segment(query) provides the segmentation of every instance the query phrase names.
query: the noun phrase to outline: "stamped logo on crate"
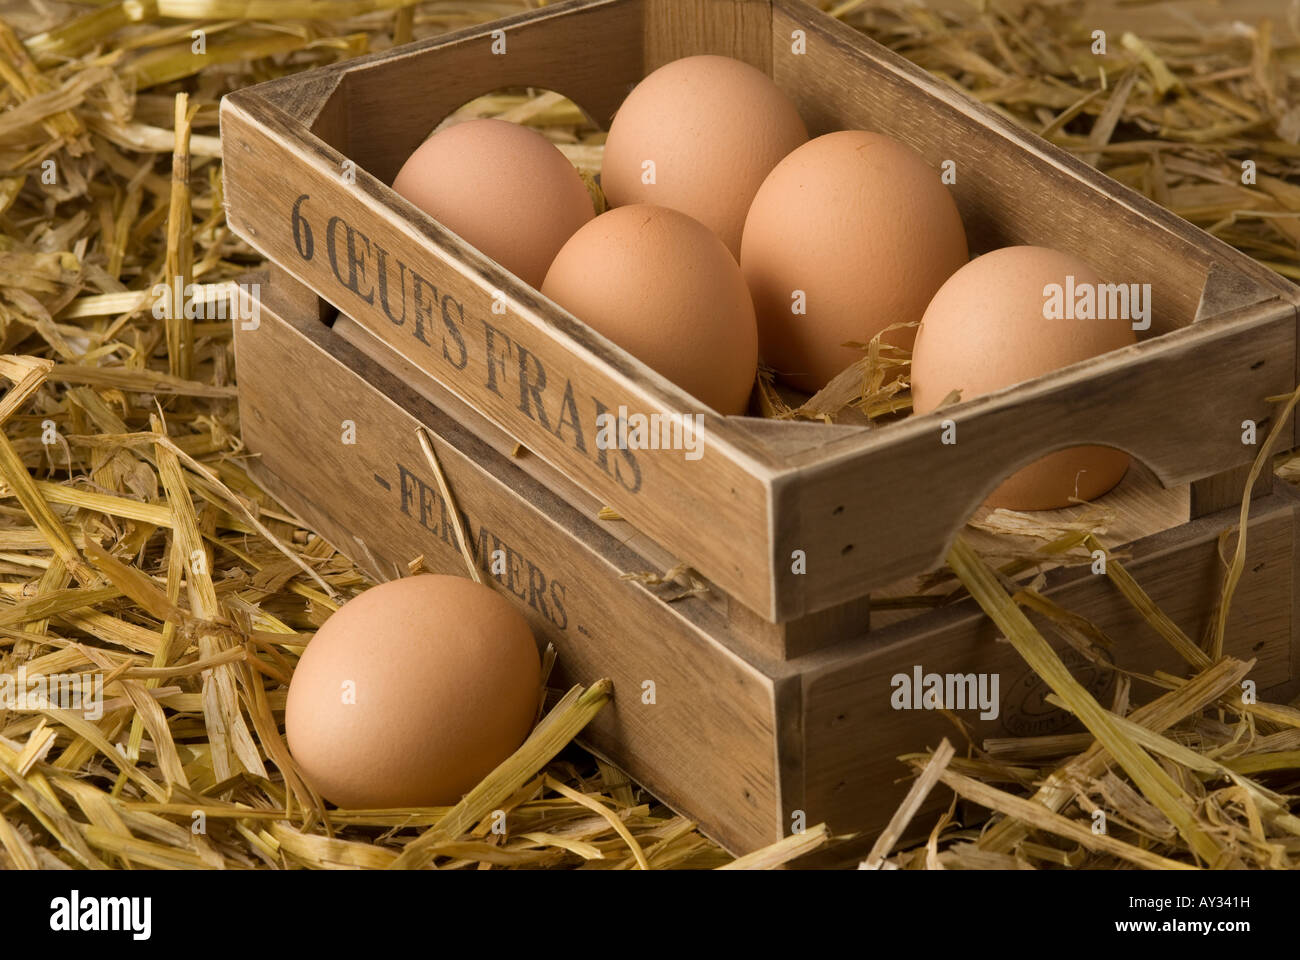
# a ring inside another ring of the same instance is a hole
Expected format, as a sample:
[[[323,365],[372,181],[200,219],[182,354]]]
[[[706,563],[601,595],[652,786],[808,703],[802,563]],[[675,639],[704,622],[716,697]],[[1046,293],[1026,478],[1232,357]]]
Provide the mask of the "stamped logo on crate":
[[[461,520],[466,532],[468,547],[477,565],[507,590],[557,629],[563,631],[569,628],[569,614],[565,607],[566,585],[548,573],[513,544],[481,522],[477,524],[462,510]],[[455,530],[448,512],[448,504],[435,485],[401,462],[394,462],[394,471],[384,474],[373,472],[372,480],[377,487],[393,497],[402,516],[438,538],[449,550],[458,552]]]
[[[1049,703],[1047,697],[1052,692],[1047,683],[1030,667],[1009,686],[1003,702],[1003,726],[1011,736],[1038,736],[1057,732],[1069,726],[1075,720],[1071,713]],[[1113,670],[1090,661],[1074,650],[1068,649],[1061,654],[1061,659],[1076,680],[1084,686],[1094,698],[1104,702],[1113,687],[1115,674]],[[1101,656],[1109,661],[1108,655],[1100,651]]]
[[[592,462],[628,493],[640,493],[644,478],[635,451],[653,447],[625,442],[637,414],[628,415],[625,406],[607,402],[576,387],[572,379],[549,370],[539,353],[506,331],[506,324],[498,319],[498,299],[480,315],[443,287],[442,281],[427,276],[428,267],[407,262],[336,213],[320,220],[312,220],[317,206],[310,194],[301,194],[293,204],[289,226],[295,252],[305,264],[327,260],[329,273],[340,288],[385,318],[372,320],[406,343],[405,348],[421,358],[423,364],[451,384],[473,379],[472,390],[485,391],[509,404],[512,411]],[[677,436],[689,435],[680,445],[688,459],[698,459],[698,425],[684,432],[678,423]],[[357,310],[354,315],[361,320],[366,314]]]

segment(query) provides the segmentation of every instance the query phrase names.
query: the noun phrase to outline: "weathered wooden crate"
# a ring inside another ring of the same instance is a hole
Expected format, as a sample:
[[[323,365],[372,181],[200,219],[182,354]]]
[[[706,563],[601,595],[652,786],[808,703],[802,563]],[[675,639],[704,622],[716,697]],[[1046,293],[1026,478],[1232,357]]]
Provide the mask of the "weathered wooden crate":
[[[254,87],[225,97],[222,112],[228,223],[270,259],[275,284],[297,318],[343,312],[471,409],[478,437],[499,448],[521,444],[553,469],[537,474],[566,497],[573,489],[613,508],[645,536],[707,577],[727,599],[726,619],[770,657],[792,657],[854,638],[866,628],[866,596],[939,563],[962,523],[1003,478],[1047,452],[1082,443],[1110,444],[1134,454],[1166,489],[1191,485],[1180,539],[1208,529],[1198,521],[1239,499],[1245,470],[1258,448],[1241,443],[1243,420],[1268,428],[1274,408],[1265,398],[1292,390],[1297,378],[1296,289],[1247,258],[943,85],[895,55],[797,0],[571,0],[487,25]],[[477,95],[511,85],[538,85],[568,94],[603,126],[633,83],[667,60],[703,52],[727,54],[764,68],[795,101],[814,135],[843,127],[882,130],[916,147],[932,164],[956,163],[955,194],[975,253],[1010,243],[1038,243],[1078,252],[1112,281],[1152,283],[1156,321],[1137,345],[935,413],[874,430],[719,416],[545,299],[393,192],[388,185],[405,158],[445,115]],[[672,450],[607,453],[556,428],[559,400],[571,389],[590,432],[599,409],[705,416],[705,453],[695,462]],[[957,420],[960,443],[941,445],[941,420]],[[277,455],[266,427],[251,427],[268,461]],[[498,290],[509,306],[505,316],[490,311]],[[388,284],[389,310],[375,293],[381,277]],[[400,286],[404,320],[392,321]],[[806,573],[796,573],[795,551],[806,557]],[[262,356],[246,341],[243,362]],[[506,38],[506,54],[492,53],[497,37]],[[299,415],[281,407],[287,430]],[[322,517],[336,505],[318,496]]]
[[[260,321],[253,330],[235,324],[240,409],[252,473],[336,546],[382,577],[397,576],[417,555],[434,572],[465,572],[446,504],[415,436],[420,427],[429,433],[480,568],[527,616],[539,639],[557,645],[559,684],[613,678],[614,700],[585,733],[586,742],[737,853],[775,840],[800,823],[828,822],[834,831],[869,837],[886,823],[906,789],[905,769],[895,758],[954,734],[949,720],[937,711],[894,709],[892,678],[921,671],[999,677],[998,717],[983,721],[976,710],[956,710],[977,739],[1063,730],[1070,718],[1044,704],[1045,687],[971,601],[907,618],[850,640],[791,659],[776,658],[728,618],[715,596],[672,600],[682,590],[621,579],[621,574],[663,568],[659,548],[621,522],[601,522],[577,494],[557,494],[551,467],[492,443],[481,431],[483,417],[427,377],[417,391],[409,374],[344,339],[314,312],[294,312],[294,298],[261,277]],[[1261,691],[1295,691],[1298,666],[1297,541],[1300,519],[1295,494],[1281,488],[1252,502],[1246,566],[1230,616],[1225,653],[1257,662],[1251,676]],[[1192,637],[1200,637],[1212,617],[1221,582],[1220,535],[1237,524],[1237,505],[1125,544],[1125,566],[1169,616]],[[1131,672],[1178,671],[1182,662],[1108,582],[1085,567],[1052,572],[1043,593],[1115,637],[1114,664]],[[1115,674],[1079,663],[1075,672],[1104,702]]]

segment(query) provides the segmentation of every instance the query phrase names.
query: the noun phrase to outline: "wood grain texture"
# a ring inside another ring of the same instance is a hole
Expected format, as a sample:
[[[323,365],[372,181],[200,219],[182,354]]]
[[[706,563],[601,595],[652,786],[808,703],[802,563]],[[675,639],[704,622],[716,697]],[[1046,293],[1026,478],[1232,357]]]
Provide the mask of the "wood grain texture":
[[[341,148],[364,169],[389,184],[404,161],[444,117],[475,97],[507,87],[532,86],[558,91],[577,103],[598,126],[607,127],[628,89],[643,76],[640,5],[612,0],[560,3],[402,47],[391,56],[366,59],[346,72],[341,92],[346,99],[349,122],[347,141]],[[505,53],[493,53],[496,41],[504,40]]]
[[[563,0],[540,9],[520,13],[258,85],[258,93],[330,145],[342,151],[385,183],[391,183],[401,164],[442,119],[473,98],[507,87],[542,87],[563,93],[584,109],[594,122],[606,128],[627,90],[643,75],[642,0]],[[592,37],[602,38],[596,56],[555,56],[555,50],[590,50]],[[321,123],[322,116],[337,113],[343,123]],[[504,52],[493,44],[504,34]]]
[[[1245,486],[1252,466],[1247,464],[1190,484],[1190,517],[1195,518],[1239,506],[1245,491]],[[1276,483],[1272,470],[1263,470],[1251,490],[1251,498],[1257,498],[1273,493]]]
[[[327,142],[343,141],[346,137],[346,123],[339,120],[346,119],[346,105],[343,98],[334,96],[344,76],[359,60],[353,59],[321,66],[310,71],[295,73],[257,85],[258,95],[273,103],[295,122],[308,129]]]
[[[1277,492],[1278,496],[1291,502],[1294,506],[1293,521],[1294,562],[1297,580],[1292,595],[1292,631],[1290,680],[1271,691],[1270,695],[1275,702],[1295,703],[1300,694],[1300,491],[1288,484],[1279,483]]]
[[[1186,524],[1190,518],[1191,487],[1186,485],[1166,490],[1141,463],[1134,463],[1116,488],[1092,502],[1061,509],[1035,512],[1032,516],[1041,525],[1040,530],[1064,530],[1088,518],[1104,541],[1110,544],[1127,544]],[[980,525],[999,521],[994,511],[981,506],[960,535],[989,560],[1028,555],[1044,545],[1045,537],[993,532]],[[879,602],[891,597],[914,597],[921,594],[937,595],[956,587],[951,579],[936,588],[927,574],[905,578],[872,594],[871,629],[875,630],[926,614],[930,608],[915,606],[898,608]],[[1028,582],[1041,573],[1062,565],[1045,560],[1015,579],[1019,582]],[[1238,484],[1236,504],[1240,504],[1240,488]]]
[[[727,56],[747,62],[767,73],[771,72],[771,53],[772,13],[770,0],[644,0],[643,46],[644,50],[644,72],[649,72],[675,59],[704,54]]]
[[[1268,288],[1254,276],[1242,274],[1230,266],[1215,261],[1210,264],[1193,318],[1193,322],[1208,319],[1261,302],[1276,296],[1277,292]]]
[[[267,261],[263,268],[267,276],[268,284],[273,286],[276,292],[276,298],[282,309],[282,314],[300,317],[311,317],[327,324],[338,312],[326,301],[320,298],[313,289],[299,282],[274,261]]]
[[[1255,278],[1237,272],[1222,264],[1215,262],[1211,266],[1195,315],[1196,322],[1220,315],[1264,299],[1267,291]],[[1251,467],[1251,463],[1244,463],[1234,468],[1191,483],[1191,517],[1198,517],[1223,509],[1240,502]],[[1272,491],[1274,481],[1270,471],[1264,471],[1252,489],[1251,497],[1262,496]],[[1293,380],[1300,385],[1300,358],[1298,358]],[[1300,430],[1300,426],[1293,425],[1293,437],[1296,430]],[[1298,331],[1300,331],[1300,315],[1298,315]],[[1300,350],[1300,334],[1298,334],[1298,350]],[[1293,443],[1284,443],[1287,448]]]
[[[745,637],[759,650],[782,659],[792,659],[837,643],[862,637],[869,631],[871,623],[871,604],[869,596],[862,596],[841,604],[778,623],[768,622],[735,600],[728,598],[727,618],[737,634]]]
[[[777,557],[802,549],[807,553],[807,574],[799,577],[780,565],[776,568],[786,581],[778,592],[787,599],[802,588],[815,588],[819,601],[852,597],[864,581],[878,586],[938,566],[957,530],[1003,479],[1047,452],[1082,443],[1098,443],[1126,450],[1150,468],[1164,487],[1175,487],[1249,462],[1258,448],[1241,444],[1242,420],[1266,421],[1274,411],[1265,398],[1291,390],[1294,320],[1288,305],[1276,303],[1253,308],[1238,317],[1218,318],[1042,377],[1034,381],[906,420],[849,442],[833,457],[834,444],[819,451],[819,460],[776,482],[773,509]],[[956,443],[943,444],[945,420],[955,423]]]
[[[500,453],[511,457],[513,464],[589,518],[596,518],[602,505],[555,468],[522,450],[470,406],[457,399],[427,374],[412,365],[354,320],[340,316],[331,323],[334,333],[391,372],[398,374],[402,381]],[[863,597],[796,619],[774,624],[765,620],[734,599],[712,588],[704,599],[724,615],[740,645],[763,656],[790,659],[835,643],[860,637],[868,631],[871,617],[869,597]],[[622,519],[600,521],[600,526],[619,542],[629,545],[654,568],[664,572],[677,564],[677,558]],[[814,424],[785,424],[818,429]],[[1183,522],[1184,515],[1171,523]]]
[[[835,831],[862,830],[872,835],[884,825],[906,791],[905,769],[895,758],[902,753],[927,749],[953,733],[951,723],[938,711],[892,709],[891,677],[920,665],[926,673],[998,673],[1001,701],[999,718],[983,722],[975,711],[959,711],[957,715],[971,725],[976,744],[988,737],[1033,735],[1064,729],[1068,718],[1043,703],[1044,686],[971,601],[878,631],[853,654],[838,647],[802,660],[805,748],[803,789],[810,824],[826,820]],[[1278,496],[1256,500],[1251,522],[1246,570],[1236,593],[1224,651],[1230,655],[1258,661],[1250,676],[1261,690],[1282,688],[1294,679],[1297,633],[1293,615],[1297,572],[1295,498]],[[1125,566],[1162,609],[1194,639],[1200,639],[1211,618],[1223,571],[1216,552],[1219,532],[1234,527],[1236,512],[1229,510],[1133,544]],[[1115,642],[1111,655],[1116,666],[1146,674],[1158,668],[1184,674],[1182,662],[1102,577],[1076,570],[1049,575],[1048,595],[1070,611],[1087,617]],[[1079,665],[1074,674],[1105,702],[1114,676],[1108,671]],[[1065,646],[1047,632],[1058,652]],[[946,794],[933,802],[947,804]]]
[[[419,425],[428,429],[487,583],[518,604],[541,642],[554,641],[559,652],[556,684],[589,683],[604,675],[614,679],[615,699],[587,731],[593,744],[666,801],[698,818],[703,829],[733,850],[748,850],[779,837],[773,687],[771,678],[720,641],[727,626],[709,606],[690,599],[668,604],[642,585],[619,580],[619,574],[644,563],[637,554],[521,472],[502,456],[314,319],[282,320],[272,293],[263,299],[260,328],[236,333],[241,415],[246,443],[256,457],[255,475],[339,549],[387,579],[420,555],[429,570],[463,574],[464,565],[434,481],[414,433]],[[654,682],[655,703],[643,704],[643,683]],[[342,443],[346,420],[355,426],[356,444]],[[494,550],[501,566],[492,573]]]
[[[404,384],[454,419],[457,423],[500,454],[509,457],[517,467],[590,519],[596,519],[603,505],[561,472],[534,455],[492,426],[490,421],[441,386],[435,380],[394,351],[368,330],[350,318],[338,315],[330,324],[334,334],[388,371],[398,376]],[[601,521],[600,526],[621,543],[636,539],[639,551],[646,555],[646,544],[653,544],[624,520]],[[668,553],[660,553],[652,558],[666,569],[677,561]],[[287,304],[281,315],[297,316],[302,314],[290,312],[293,308]],[[271,280],[277,291],[281,288]]]
[[[678,565],[680,559],[623,519],[600,519],[602,504],[561,472],[510,439],[473,408],[454,396],[429,375],[416,368],[351,318],[339,316],[330,324],[335,334],[386,370],[397,375],[403,383],[455,420],[458,424],[513,463],[519,469],[588,518],[598,520],[599,527],[613,539],[635,551],[644,567],[634,572],[662,574]],[[788,659],[804,652],[865,633],[868,624],[869,602],[865,597],[814,615],[778,624],[768,622],[705,580],[707,591],[696,601],[711,606],[732,628],[733,645],[764,658]]]

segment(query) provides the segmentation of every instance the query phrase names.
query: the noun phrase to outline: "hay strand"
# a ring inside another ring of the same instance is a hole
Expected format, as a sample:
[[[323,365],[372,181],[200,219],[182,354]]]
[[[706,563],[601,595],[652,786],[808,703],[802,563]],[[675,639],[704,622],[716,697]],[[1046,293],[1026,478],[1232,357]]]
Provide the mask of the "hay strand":
[[[148,0],[88,5],[12,4],[0,29],[0,233],[0,372],[9,386],[0,402],[0,672],[67,673],[76,687],[104,679],[104,714],[95,720],[63,710],[0,711],[0,868],[501,867],[611,869],[717,866],[729,858],[679,818],[602,764],[553,759],[577,719],[574,700],[529,757],[458,807],[359,812],[326,808],[297,774],[281,735],[286,682],[315,628],[369,580],[252,481],[240,438],[230,321],[212,314],[239,294],[233,281],[260,261],[225,225],[217,105],[224,91],[527,8],[523,0],[450,6],[408,0]],[[1224,25],[1108,1],[1090,7],[1089,25],[1119,39],[1105,56],[1081,55],[1071,4],[970,4],[845,0],[830,11],[938,75],[1281,273],[1300,280],[1300,137],[1294,32],[1258,24]],[[981,836],[957,828],[956,813],[940,817],[923,848],[871,853],[876,866],[1092,867],[1207,862],[1214,850],[1186,838],[1206,834],[1234,866],[1296,866],[1292,789],[1300,714],[1294,705],[1242,702],[1248,664],[1219,656],[1246,546],[1239,536],[1210,643],[1200,649],[1158,609],[1113,552],[1106,558],[1116,594],[1167,640],[1195,675],[1131,677],[1103,719],[1118,739],[1104,746],[1087,733],[988,742],[939,766],[931,753],[893,834],[918,821],[934,777],[998,811]],[[863,359],[816,398],[792,396],[760,378],[758,400],[767,415],[876,425],[908,411],[907,354],[878,340],[860,346]],[[596,204],[603,136],[571,101],[549,91],[513,89],[478,98],[447,121],[497,115],[538,129],[580,169]],[[1038,537],[1032,521],[999,514],[979,521],[999,544],[981,552],[1003,578],[1031,574],[1050,561],[1073,563],[1104,534],[1104,516]],[[1196,806],[1187,836],[1111,756],[1120,739],[1171,771]],[[1102,646],[1100,633],[1021,582],[1011,600],[1079,647]],[[733,868],[779,866],[831,839],[817,826],[734,863]],[[917,595],[873,602],[873,616],[891,605],[943,606],[964,595],[951,573],[940,572]],[[632,576],[665,597],[701,595],[707,587],[687,566]],[[157,319],[154,284],[177,279],[204,316]],[[1088,828],[1087,815],[1109,804],[1116,847],[1084,846],[1057,819]],[[1021,641],[1037,666],[1052,667],[1042,636]],[[1300,483],[1300,459],[1276,464],[1281,480]],[[509,813],[505,835],[484,825],[494,808]],[[1258,166],[1256,183],[1241,182],[1246,159]],[[190,48],[195,29],[209,42],[202,56]],[[1027,534],[1040,542],[1030,551],[1012,540]],[[207,818],[207,833],[193,833],[194,814]]]

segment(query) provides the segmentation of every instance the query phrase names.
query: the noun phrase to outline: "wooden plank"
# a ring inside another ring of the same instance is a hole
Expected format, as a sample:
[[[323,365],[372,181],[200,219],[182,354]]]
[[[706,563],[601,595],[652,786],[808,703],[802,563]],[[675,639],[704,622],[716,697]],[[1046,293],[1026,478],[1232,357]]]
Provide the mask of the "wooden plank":
[[[338,176],[344,158],[323,144],[306,142],[279,112],[249,95],[232,94],[223,101],[223,130],[230,159],[225,171],[230,226],[290,273],[501,426],[510,435],[560,469],[597,497],[762,615],[775,619],[767,530],[768,465],[755,441],[619,348],[552,304],[359,169],[355,185],[343,185]],[[700,415],[703,449],[695,460],[679,449],[603,450],[598,448],[597,415],[621,410],[666,418]],[[492,311],[495,291],[504,292],[506,313]]]
[[[727,628],[715,611],[692,599],[666,604],[647,588],[618,578],[644,561],[634,552],[518,470],[513,464],[311,318],[290,323],[264,301],[259,329],[236,333],[244,439],[256,457],[256,476],[343,552],[389,578],[420,554],[430,570],[457,573],[465,571],[435,483],[415,437],[417,425],[428,429],[486,579],[519,605],[540,640],[554,642],[559,652],[557,684],[588,682],[605,675],[614,679],[615,699],[588,730],[593,744],[659,797],[700,822],[703,829],[734,851],[748,850],[779,837],[773,680],[720,641]],[[654,704],[643,703],[644,682],[654,682]],[[342,443],[348,420],[355,431],[355,444]],[[501,565],[492,573],[494,550]]]
[[[1239,509],[1252,465],[1244,464],[1231,470],[1191,483],[1190,517],[1194,518],[1204,516],[1235,507]],[[1275,478],[1270,470],[1263,470],[1251,490],[1251,498],[1255,499],[1272,493],[1275,485]]]
[[[642,0],[564,0],[531,10],[259,84],[257,94],[387,183],[391,182],[402,162],[442,119],[473,98],[507,87],[540,87],[559,91],[574,100],[598,126],[606,127],[626,92],[642,75]],[[602,37],[597,56],[554,58],[556,44],[568,49],[587,48],[592,35]],[[611,89],[609,79],[623,71],[628,77]],[[504,51],[492,44],[504,33]],[[336,112],[342,124],[323,118]],[[494,78],[491,86],[484,87],[486,77]]]
[[[411,364],[351,318],[339,316],[329,325],[337,336],[398,377],[409,388],[449,415],[459,424],[503,456],[508,456],[516,466],[589,518],[597,519],[602,505],[562,473],[529,452],[498,429],[470,406],[457,399],[430,377]],[[626,520],[601,521],[601,527],[620,542],[627,543],[639,536]],[[296,316],[290,303],[281,302],[278,295],[280,287],[273,281],[271,287],[276,293],[276,305],[281,316]],[[649,558],[667,568],[676,563],[676,559],[665,552]]]
[[[954,674],[978,673],[999,675],[999,717],[985,721],[969,709],[956,714],[971,726],[976,744],[988,737],[1036,735],[1067,728],[1068,718],[1043,703],[1044,686],[971,601],[879,631],[852,656],[837,648],[804,659],[806,805],[810,822],[828,821],[834,831],[878,831],[906,792],[905,769],[895,757],[936,745],[943,736],[952,736],[952,724],[935,710],[895,710],[891,705],[891,678],[920,666],[925,673]],[[1225,653],[1258,662],[1251,676],[1263,691],[1287,683],[1294,677],[1296,549],[1296,498],[1277,496],[1257,500],[1251,522],[1246,568],[1233,601]],[[1195,640],[1210,623],[1223,572],[1218,557],[1218,533],[1235,525],[1236,513],[1230,510],[1132,544],[1124,564],[1157,604]],[[1047,595],[1072,612],[1090,618],[1114,643],[1112,657],[1116,666],[1141,673],[1162,669],[1184,674],[1184,664],[1104,579],[1085,569],[1050,574]],[[1091,666],[1080,666],[1075,675],[1105,702],[1114,674]]]
[[[1295,504],[1293,535],[1293,566],[1296,578],[1292,595],[1291,619],[1292,631],[1290,653],[1290,679],[1279,688],[1276,693],[1271,695],[1275,702],[1295,703],[1296,696],[1300,696],[1300,491],[1288,484],[1279,483],[1279,495]]]
[[[358,59],[354,58],[274,79],[257,85],[258,94],[271,102],[302,126],[311,130],[327,142],[343,142],[346,136],[346,127],[340,130],[335,127],[340,116],[346,116],[346,106],[342,97],[336,96],[344,73],[358,64]],[[327,109],[331,117],[324,123],[319,122]],[[383,54],[372,54],[371,57],[388,55],[386,50]]]
[[[602,504],[558,470],[527,451],[471,407],[456,398],[429,375],[416,368],[351,318],[340,316],[332,321],[334,333],[400,378],[402,382],[454,418],[461,425],[503,455],[509,456],[516,466],[589,518],[599,518]],[[725,616],[741,646],[762,656],[789,659],[831,644],[863,635],[869,627],[870,601],[866,596],[794,620],[773,624],[711,586],[704,599]],[[624,520],[599,520],[601,527],[617,540],[634,548],[656,572],[668,571],[679,563],[677,557]],[[278,293],[280,285],[273,281],[270,288]],[[297,292],[308,289],[294,283]],[[290,308],[299,306],[296,296]],[[776,425],[777,421],[760,421]],[[814,424],[801,424],[816,429]]]
[[[678,565],[678,558],[623,519],[602,519],[602,505],[569,478],[509,438],[473,408],[465,404],[350,318],[340,316],[333,320],[332,329],[336,335],[397,376],[408,386],[503,456],[509,457],[514,465],[590,519],[595,519],[606,534],[636,551],[645,566],[644,572],[663,573]],[[812,616],[782,624],[767,622],[705,581],[708,591],[699,598],[727,620],[738,647],[764,657],[786,659],[839,640],[857,637],[866,631],[869,607],[866,597]],[[273,282],[271,286],[280,315],[293,315],[290,304],[280,302],[279,287]]]
[[[627,90],[643,76],[641,4],[624,0],[581,0],[551,5],[454,32],[398,50],[392,54],[353,61],[344,72],[341,86],[347,101],[348,128],[346,144],[334,143],[362,168],[385,183],[391,183],[403,162],[446,116],[476,97],[509,87],[537,87],[559,92],[575,102],[599,126],[606,129]],[[557,51],[573,51],[575,55],[557,55]]]
[[[433,379],[410,364],[350,318],[339,317],[332,325],[335,333],[379,363],[495,449],[513,459],[516,465],[589,517],[596,517],[601,505],[553,467],[523,451],[477,412],[451,395]],[[718,595],[717,604],[745,646],[763,655],[789,660],[823,647],[864,636],[876,618],[870,613],[870,598],[864,597],[778,624],[767,622],[734,600]],[[1114,518],[1106,526],[1112,542],[1127,542],[1186,523],[1188,516],[1188,488],[1165,490],[1141,464],[1135,466],[1118,488],[1095,503]],[[619,541],[630,544],[660,570],[667,570],[678,562],[675,556],[622,520],[600,522]],[[967,529],[966,533],[988,549],[1006,548],[1009,540]],[[1044,522],[1070,522],[1085,507],[1043,512]],[[750,420],[755,426],[825,428],[816,424]],[[1239,503],[1239,482],[1232,502]],[[278,293],[280,288],[274,281],[270,289]]]
[[[1295,306],[1297,337],[1294,382],[1300,389],[1300,290],[1298,290],[1296,299],[1292,301]],[[1292,414],[1292,421],[1293,431],[1292,438],[1292,449],[1300,449],[1300,415]]]
[[[799,576],[778,562],[779,595],[797,610],[801,591],[806,610],[844,601],[867,585],[872,589],[939,566],[956,531],[1005,477],[1048,452],[1077,444],[1098,443],[1126,450],[1142,461],[1165,487],[1173,487],[1248,463],[1258,448],[1241,445],[1241,421],[1263,421],[1276,412],[1265,398],[1291,390],[1294,322],[1287,304],[1275,303],[1252,308],[1239,318],[1216,318],[1017,386],[872,431],[833,458],[839,443],[828,446],[804,469],[778,480],[774,488],[775,552],[778,559],[805,550],[808,573]],[[956,443],[943,444],[945,420],[955,424]]]
[[[802,454],[815,454],[830,443],[847,438],[861,438],[872,428],[857,425],[829,424],[818,421],[770,419],[746,416],[728,416],[728,425],[747,433],[782,459],[790,459]]]
[[[802,677],[797,674],[788,674],[774,679],[775,711],[777,722],[776,758],[779,782],[780,818],[776,825],[778,834],[786,837],[798,825],[805,827],[814,826],[819,822],[807,819],[804,731],[805,710]]]
[[[301,283],[273,261],[267,261],[264,267],[268,281],[268,286],[274,288],[278,302],[284,315],[311,317],[323,323],[328,323],[338,312],[311,288]]]
[[[725,56],[745,61],[769,74],[771,69],[771,35],[772,23],[771,0],[644,0],[644,72],[648,73],[667,63],[684,57],[705,54]]]
[[[738,602],[729,599],[726,612],[728,621],[735,631],[767,655],[785,659],[792,659],[837,643],[862,637],[869,632],[871,620],[870,596],[861,596],[838,605],[774,624],[763,619]]]
[[[1260,299],[1263,288],[1254,278],[1240,274],[1217,262],[1212,264],[1195,316],[1197,321],[1216,316]],[[1240,503],[1252,464],[1244,463],[1238,467],[1194,482],[1191,486],[1191,517],[1207,515]],[[1272,492],[1274,479],[1270,471],[1263,471],[1251,492],[1252,499]],[[1268,430],[1268,423],[1260,423],[1258,427],[1258,436],[1261,443]],[[1300,384],[1300,360],[1292,379]],[[1296,347],[1300,351],[1300,334]]]
[[[1089,517],[1088,523],[1097,525],[1099,534],[1109,544],[1127,544],[1186,524],[1190,518],[1191,490],[1189,484],[1166,490],[1141,462],[1133,464],[1116,488],[1092,502],[1055,510],[1038,511],[1031,515],[1041,523],[1040,530],[1066,530]],[[991,558],[1030,554],[1044,545],[1043,537],[991,531],[980,524],[997,523],[995,512],[981,506],[960,534],[983,555]],[[874,602],[885,598],[910,597],[925,593],[938,594],[957,586],[949,579],[939,591],[931,585],[929,573],[905,578],[874,593],[870,629],[878,630],[895,623],[924,615],[932,609],[918,606],[898,608]],[[1043,558],[1038,565],[1017,577],[1017,582],[1028,582],[1039,574],[1063,565]]]
[[[1193,319],[1197,321],[1211,318],[1258,303],[1276,296],[1276,291],[1271,291],[1254,277],[1239,272],[1219,262],[1211,262]]]

